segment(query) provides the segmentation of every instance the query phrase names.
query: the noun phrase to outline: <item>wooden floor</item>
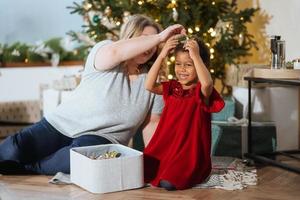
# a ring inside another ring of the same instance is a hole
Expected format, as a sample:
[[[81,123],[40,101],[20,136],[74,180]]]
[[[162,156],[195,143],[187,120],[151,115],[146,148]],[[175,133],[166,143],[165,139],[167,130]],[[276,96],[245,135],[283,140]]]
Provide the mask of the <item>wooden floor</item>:
[[[249,187],[243,190],[235,191],[228,191],[216,189],[192,189],[181,191],[168,191],[158,188],[148,188],[98,195],[92,194],[74,185],[59,185],[47,184],[50,177],[44,176],[0,176],[0,200],[7,200],[36,199],[57,200],[92,200],[96,199],[115,200],[136,200],[140,199],[151,200],[168,200],[179,199],[190,200],[194,199],[215,200],[244,200],[248,199],[267,200],[295,200],[300,199],[300,175],[295,173],[286,171],[281,169],[269,166],[258,168],[258,185]],[[299,165],[299,163],[293,162],[293,164]]]

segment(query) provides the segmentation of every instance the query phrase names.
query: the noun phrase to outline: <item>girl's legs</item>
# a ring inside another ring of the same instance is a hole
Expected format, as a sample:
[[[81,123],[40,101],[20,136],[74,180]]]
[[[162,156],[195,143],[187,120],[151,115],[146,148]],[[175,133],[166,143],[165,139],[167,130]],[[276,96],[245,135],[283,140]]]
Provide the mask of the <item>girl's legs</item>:
[[[175,186],[172,185],[169,181],[165,180],[161,180],[159,186],[165,188],[166,190],[171,191],[176,190]]]
[[[71,144],[60,149],[51,155],[39,161],[32,164],[25,165],[25,167],[28,171],[32,171],[38,173],[38,174],[53,175],[57,173],[57,172],[70,173],[70,149],[74,147],[86,146],[103,144],[107,144],[111,143],[110,141],[102,137],[94,135],[86,135],[73,139],[73,140]]]

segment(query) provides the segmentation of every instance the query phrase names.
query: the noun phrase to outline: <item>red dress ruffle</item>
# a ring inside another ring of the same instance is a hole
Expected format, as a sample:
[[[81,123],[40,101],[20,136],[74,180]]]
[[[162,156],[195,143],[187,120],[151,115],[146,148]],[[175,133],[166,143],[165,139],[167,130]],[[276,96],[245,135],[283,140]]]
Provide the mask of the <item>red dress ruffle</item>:
[[[160,180],[166,180],[173,184],[178,189],[186,189],[205,180],[210,173],[211,169],[211,112],[220,112],[224,106],[223,100],[214,88],[210,96],[208,106],[203,100],[201,96],[201,86],[199,82],[195,88],[188,90],[184,90],[179,82],[173,80],[171,81],[162,83],[163,87],[163,94],[165,105],[160,121],[154,134],[149,144],[144,150],[144,173],[145,183],[150,183],[154,186],[159,186]]]

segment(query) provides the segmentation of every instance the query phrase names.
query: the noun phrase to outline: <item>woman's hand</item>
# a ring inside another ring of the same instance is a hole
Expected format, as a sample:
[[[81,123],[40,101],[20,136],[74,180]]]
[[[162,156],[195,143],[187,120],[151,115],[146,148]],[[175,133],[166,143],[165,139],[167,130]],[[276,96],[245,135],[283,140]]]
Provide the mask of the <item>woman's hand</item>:
[[[162,58],[164,58],[168,56],[169,52],[173,50],[179,43],[178,39],[178,35],[173,35],[175,36],[170,37],[165,44],[159,56]]]
[[[188,50],[190,56],[193,61],[196,59],[198,59],[200,57],[201,59],[200,54],[199,46],[196,40],[190,39],[189,39],[184,46],[185,49]]]
[[[174,24],[176,25],[172,25],[168,27],[160,33],[159,32],[160,42],[164,42],[168,40],[171,36],[178,34],[182,34],[186,35],[186,31],[183,26],[179,24]]]

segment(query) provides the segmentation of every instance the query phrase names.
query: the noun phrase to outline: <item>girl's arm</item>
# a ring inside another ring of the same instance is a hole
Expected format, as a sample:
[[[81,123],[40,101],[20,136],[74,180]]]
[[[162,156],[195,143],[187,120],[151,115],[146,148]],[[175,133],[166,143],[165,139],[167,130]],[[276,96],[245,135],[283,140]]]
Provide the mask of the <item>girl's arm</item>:
[[[207,98],[211,95],[213,88],[213,82],[210,74],[201,57],[199,51],[199,47],[196,41],[194,40],[188,40],[185,46],[185,47],[189,52],[190,56],[194,63],[195,68],[197,73],[198,78],[201,84],[201,92],[205,98]]]
[[[124,40],[120,40],[116,42],[112,43],[101,48],[97,51],[94,64],[96,69],[101,70],[107,70],[111,69],[116,66],[120,63],[141,54],[154,47],[160,43],[165,41],[171,36],[181,32],[185,29],[181,25],[177,24],[168,27],[165,30],[158,34],[143,36],[141,36]]]
[[[164,46],[161,52],[150,69],[147,75],[147,77],[145,83],[145,88],[149,91],[156,94],[162,94],[163,90],[162,86],[161,84],[156,82],[159,72],[162,63],[172,49],[174,49],[178,43],[177,35],[175,35],[168,40]]]

